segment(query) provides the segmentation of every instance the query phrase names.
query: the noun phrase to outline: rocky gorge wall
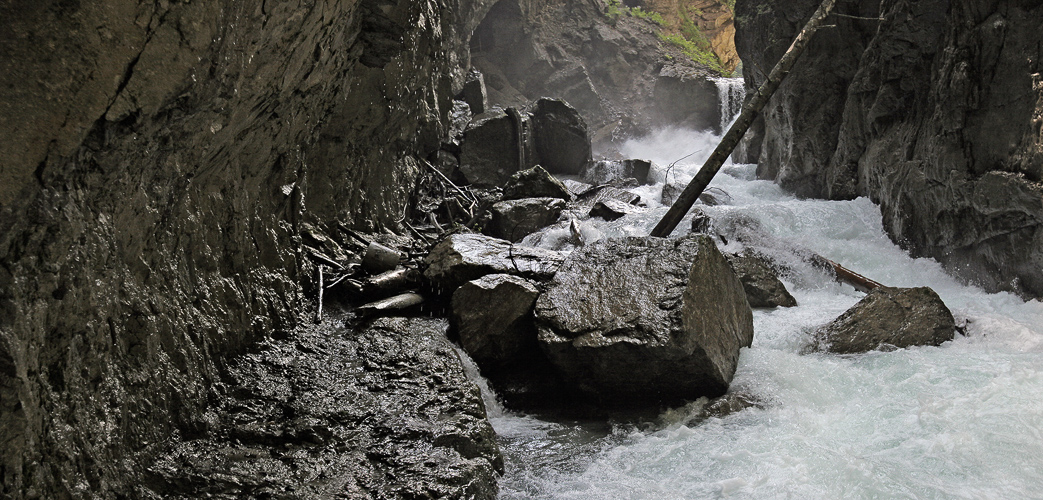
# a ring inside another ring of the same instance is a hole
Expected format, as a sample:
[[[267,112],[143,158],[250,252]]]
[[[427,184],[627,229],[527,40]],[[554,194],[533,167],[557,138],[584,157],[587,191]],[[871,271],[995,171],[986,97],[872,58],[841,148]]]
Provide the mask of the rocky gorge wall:
[[[263,339],[288,333],[303,315],[313,268],[302,254],[302,224],[326,228],[339,222],[363,230],[393,225],[400,217],[422,158],[436,150],[448,131],[447,118],[468,66],[467,38],[494,2],[483,0],[385,0],[276,2],[28,1],[16,0],[0,7],[0,231],[0,479],[4,498],[136,498],[143,465],[170,436],[200,433],[208,400],[216,397],[228,359]]]
[[[1043,2],[1035,0],[943,1],[864,0],[838,3],[831,28],[820,31],[768,106],[746,142],[746,161],[759,163],[758,174],[803,196],[839,199],[868,196],[881,205],[886,232],[915,255],[934,257],[954,273],[991,290],[1011,290],[1028,296],[1043,297],[1043,88],[1040,61],[1043,56]],[[736,1],[736,47],[743,60],[748,89],[761,83],[819,1],[793,0],[782,5],[764,0]]]

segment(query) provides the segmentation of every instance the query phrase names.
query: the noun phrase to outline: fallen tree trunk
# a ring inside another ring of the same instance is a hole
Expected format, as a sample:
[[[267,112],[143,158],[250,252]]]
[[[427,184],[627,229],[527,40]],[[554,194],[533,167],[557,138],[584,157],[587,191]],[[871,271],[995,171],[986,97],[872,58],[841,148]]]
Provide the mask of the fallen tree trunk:
[[[672,232],[725,162],[783,80],[788,74],[816,31],[834,7],[836,0],[823,0],[786,52],[775,66],[751,100],[744,105],[743,110],[704,165],[653,230],[650,236],[665,237]]]

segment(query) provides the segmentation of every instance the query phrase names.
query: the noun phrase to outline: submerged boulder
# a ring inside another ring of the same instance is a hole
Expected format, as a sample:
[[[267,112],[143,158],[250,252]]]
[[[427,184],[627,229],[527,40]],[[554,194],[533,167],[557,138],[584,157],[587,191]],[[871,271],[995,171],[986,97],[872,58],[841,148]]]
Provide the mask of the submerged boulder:
[[[572,195],[566,185],[554,177],[541,166],[537,165],[529,169],[520,171],[512,175],[503,189],[503,200],[509,200],[547,197],[572,200]]]
[[[520,277],[504,274],[486,276],[466,283],[456,290],[452,297],[451,304],[453,323],[459,335],[460,344],[487,376],[507,366],[520,363],[539,354],[533,310],[539,291],[533,282]]]
[[[632,238],[599,241],[572,252],[536,303],[536,312],[541,346],[566,380],[607,406],[628,406],[664,403],[724,394],[734,374],[740,349],[751,344],[753,336],[752,314],[737,276],[709,237],[698,235],[678,239]]]
[[[535,151],[541,165],[551,172],[578,176],[586,165],[592,161],[591,144],[586,124],[576,109],[561,99],[540,98],[534,105],[531,112],[531,119]]]
[[[528,198],[498,202],[490,208],[491,219],[485,233],[492,236],[516,242],[520,241],[526,236],[557,221],[566,206],[566,202],[561,198]]]
[[[750,306],[756,308],[785,307],[795,307],[797,303],[768,263],[759,255],[747,253],[728,255],[728,259],[743,285]]]
[[[503,240],[479,234],[456,233],[451,235],[436,245],[425,259],[425,277],[446,291],[453,291],[462,284],[489,274],[512,274],[538,280],[545,280],[550,278],[562,263],[564,256],[558,252],[516,244]]]
[[[869,292],[864,298],[833,321],[816,332],[814,341],[809,350],[847,354],[860,353],[878,349],[901,348],[922,345],[939,345],[954,338],[956,328],[953,316],[937,294],[929,287],[905,288],[880,287]]]

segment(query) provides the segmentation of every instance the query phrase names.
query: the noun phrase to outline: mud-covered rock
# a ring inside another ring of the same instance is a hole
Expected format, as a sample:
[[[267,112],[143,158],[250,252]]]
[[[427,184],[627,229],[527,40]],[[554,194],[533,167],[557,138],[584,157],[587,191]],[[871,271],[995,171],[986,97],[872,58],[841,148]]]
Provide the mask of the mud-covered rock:
[[[466,283],[453,293],[451,304],[453,324],[459,337],[460,344],[487,376],[512,365],[531,363],[533,357],[540,356],[534,319],[533,310],[539,291],[533,282],[520,277],[503,274],[488,275]]]
[[[524,198],[536,198],[549,197],[569,200],[573,197],[568,188],[540,165],[536,165],[532,168],[520,171],[512,175],[509,180],[503,188],[503,200],[512,200]]]
[[[705,396],[716,397],[725,393],[734,374],[741,348],[750,345],[753,337],[752,314],[739,281],[726,260],[707,236],[692,236],[679,239],[631,238],[598,241],[572,253],[535,304],[541,344],[551,361],[571,383],[606,406],[629,406],[675,402]]]
[[[533,232],[557,222],[566,205],[565,201],[559,198],[525,198],[498,202],[490,208],[491,217],[488,225],[484,230],[485,234],[510,241],[517,242]]]
[[[423,275],[436,284],[442,287],[444,292],[451,292],[464,283],[489,274],[510,274],[538,280],[545,280],[551,277],[565,259],[561,253],[512,243],[508,241],[478,234],[458,234],[451,235],[434,247],[424,261],[426,268]]]
[[[539,162],[547,171],[560,174],[579,175],[584,167],[592,161],[591,143],[585,122],[576,109],[561,99],[540,98],[532,107],[531,118],[534,149]]]
[[[299,330],[285,340],[265,342],[259,352],[231,361],[226,396],[200,420],[205,422],[193,438],[158,444],[164,451],[148,467],[151,480],[139,486],[137,497],[237,499],[271,497],[495,498],[497,473],[503,471],[503,461],[477,387],[465,375],[460,361],[446,337],[447,324],[444,320],[420,318],[381,318],[355,331],[334,327],[332,322]]]
[[[914,346],[936,346],[954,338],[956,328],[954,319],[950,311],[935,292],[928,287],[906,288],[879,287],[871,291],[860,301],[836,319],[816,332],[810,350],[821,350],[842,354],[860,353],[878,349],[890,349]]]
[[[769,262],[757,254],[742,253],[740,254],[728,254],[727,258],[741,281],[748,301],[751,307],[758,308],[785,307],[795,307],[797,303],[773,270]]]
[[[632,178],[640,184],[651,184],[650,174],[652,165],[651,161],[636,159],[627,159],[625,160],[600,160],[589,164],[581,174],[582,180],[596,185],[605,184],[618,180]]]
[[[461,145],[459,170],[469,183],[482,187],[502,186],[522,167],[520,160],[521,136],[516,118],[503,111],[495,110],[484,117],[472,122],[464,133]]]

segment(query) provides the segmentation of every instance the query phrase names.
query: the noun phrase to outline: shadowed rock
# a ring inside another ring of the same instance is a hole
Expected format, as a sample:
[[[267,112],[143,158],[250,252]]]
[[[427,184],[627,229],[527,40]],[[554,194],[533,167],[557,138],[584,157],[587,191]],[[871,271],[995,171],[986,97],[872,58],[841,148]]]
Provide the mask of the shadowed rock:
[[[545,169],[538,164],[532,168],[514,173],[503,189],[503,200],[512,200],[524,198],[538,198],[547,197],[571,200],[572,195],[567,187],[560,181],[554,177]]]
[[[482,187],[501,186],[515,173],[519,170],[519,148],[517,126],[514,119],[503,112],[494,110],[489,116],[472,122],[464,133],[460,155],[460,171],[469,183]]]
[[[534,144],[539,163],[550,172],[573,175],[579,174],[586,165],[592,161],[591,144],[585,122],[574,108],[562,100],[543,98],[536,102],[531,111]]]
[[[483,74],[475,69],[471,69],[467,75],[463,88],[456,98],[467,103],[473,113],[480,114],[485,112],[487,105],[487,91]]]
[[[598,202],[590,209],[589,214],[592,217],[599,217],[607,221],[612,221],[620,218],[628,214],[636,212],[640,210],[637,206],[618,200],[609,198]]]
[[[746,253],[727,255],[728,259],[743,285],[750,306],[756,308],[783,307],[793,307],[797,305],[796,301],[788,291],[767,262],[759,256]]]
[[[456,290],[451,301],[453,323],[457,330],[460,344],[486,375],[539,354],[533,312],[533,308],[539,292],[534,283],[523,278],[504,274],[486,276],[466,283]]]
[[[490,208],[491,217],[489,225],[486,229],[486,234],[511,241],[518,242],[526,236],[540,229],[556,222],[566,206],[566,202],[558,198],[526,198],[522,199],[503,201],[495,204]]]
[[[863,299],[832,322],[817,331],[809,350],[848,354],[865,352],[877,349],[900,348],[922,345],[939,345],[954,338],[955,322],[952,314],[935,292],[928,287],[908,288],[881,287],[871,291]]]
[[[435,246],[425,260],[426,269],[423,275],[447,291],[454,290],[464,283],[489,274],[507,274],[518,275],[533,279],[544,280],[550,278],[561,264],[564,259],[563,255],[557,252],[516,244],[500,239],[478,234],[453,234]]]
[[[677,402],[704,396],[715,397],[725,393],[736,369],[740,348],[751,344],[753,335],[752,314],[739,280],[710,238],[700,235],[678,239],[632,238],[598,241],[571,254],[537,302],[536,309],[540,343],[551,360],[568,381],[606,406],[627,406]]]

